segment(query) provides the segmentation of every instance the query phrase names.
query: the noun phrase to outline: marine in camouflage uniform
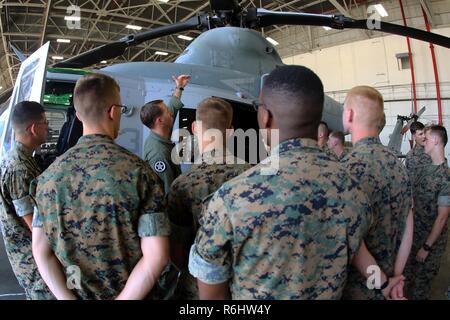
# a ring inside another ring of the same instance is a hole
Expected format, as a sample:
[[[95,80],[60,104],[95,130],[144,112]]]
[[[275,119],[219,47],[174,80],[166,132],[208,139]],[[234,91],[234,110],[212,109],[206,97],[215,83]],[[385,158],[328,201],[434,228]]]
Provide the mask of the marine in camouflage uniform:
[[[328,147],[328,145],[325,145],[321,147],[321,150],[325,153],[332,159],[336,161],[340,160],[339,159],[335,153],[334,154],[333,150]]]
[[[77,144],[56,160],[37,180],[35,199],[37,206],[32,226],[44,228],[51,248],[62,265],[66,274],[69,267],[76,266],[81,270],[80,289],[74,288],[73,292],[81,299],[114,299],[123,289],[133,269],[142,256],[140,237],[169,236],[169,224],[164,206],[164,193],[160,181],[145,161],[116,144],[107,135],[93,134],[80,137]]]
[[[194,241],[200,223],[203,201],[207,196],[215,192],[222,184],[248,170],[252,166],[246,163],[240,164],[240,162],[230,154],[225,155],[215,155],[214,151],[209,151],[202,154],[202,163],[193,165],[191,169],[180,176],[174,181],[167,196],[167,208],[171,225],[172,233],[171,238],[175,241],[185,246],[185,256],[189,257],[189,250]],[[178,287],[178,298],[183,299],[198,299],[198,290],[196,280],[187,271],[187,262],[183,266],[186,270],[182,273]]]
[[[344,147],[344,149],[342,153],[339,157],[337,157],[339,161],[343,160],[352,150],[352,148],[346,147]]]
[[[411,183],[415,183],[414,182],[417,176],[424,167],[429,166],[432,162],[431,157],[425,153],[423,146],[416,144],[416,146],[408,152],[406,156],[405,163]]]
[[[379,137],[367,137],[355,143],[353,149],[342,161],[344,165],[356,179],[365,193],[369,196],[374,214],[374,220],[364,240],[369,251],[373,256],[382,270],[389,276],[393,276],[397,253],[401,243],[407,219],[412,203],[412,194],[411,187],[406,170],[394,154],[386,147],[382,145]],[[365,279],[352,265],[349,271],[349,277],[344,294],[344,299],[383,299],[382,294],[367,288]]]
[[[285,141],[272,150],[272,154],[259,164],[226,183],[215,193],[208,205],[194,244],[191,249],[189,265],[190,273],[204,283],[217,284],[229,281],[232,299],[340,299],[347,276],[347,266],[357,251],[370,222],[371,212],[368,199],[343,167],[322,151],[315,140],[298,138]],[[262,170],[279,156],[279,168],[275,175],[265,175]]]
[[[39,175],[41,171],[31,152],[22,144],[17,141],[11,151],[5,155],[0,165],[1,171],[1,190],[0,197],[2,204],[0,211],[1,228],[7,254],[14,273],[20,285],[24,288],[27,299],[38,300],[54,299],[40,275],[32,254],[31,232],[22,217],[33,212],[33,202],[29,195],[29,188],[31,181]]]
[[[442,164],[437,166],[432,164],[422,168],[413,185],[414,197],[414,208],[415,212],[413,245],[405,271],[405,275],[407,283],[407,298],[417,300],[429,299],[433,280],[439,271],[442,256],[446,248],[448,236],[448,221],[439,237],[433,245],[424,263],[416,261],[416,255],[428,238],[438,215],[438,207],[450,207],[450,176],[447,161]]]

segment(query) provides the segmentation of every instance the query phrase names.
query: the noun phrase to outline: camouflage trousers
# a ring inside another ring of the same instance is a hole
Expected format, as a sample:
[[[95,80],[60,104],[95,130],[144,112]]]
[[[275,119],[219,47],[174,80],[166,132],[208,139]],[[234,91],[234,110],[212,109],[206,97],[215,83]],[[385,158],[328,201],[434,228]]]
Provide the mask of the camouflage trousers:
[[[175,292],[175,298],[173,299],[180,300],[199,300],[197,281],[197,279],[192,276],[191,276],[189,272],[185,270],[181,273],[179,281],[177,288]]]
[[[347,282],[345,286],[343,291],[343,295],[342,300],[384,300],[384,296],[380,293],[378,291],[372,290],[367,287],[367,281],[355,268],[351,266],[348,276]]]
[[[26,299],[29,300],[57,300],[49,290],[33,290],[25,289]]]
[[[424,263],[416,261],[417,250],[412,250],[407,264],[405,270],[404,275],[406,278],[405,285],[406,283],[406,298],[413,300],[426,300],[430,298],[433,280],[439,272],[442,255],[443,255],[445,248],[433,248]]]

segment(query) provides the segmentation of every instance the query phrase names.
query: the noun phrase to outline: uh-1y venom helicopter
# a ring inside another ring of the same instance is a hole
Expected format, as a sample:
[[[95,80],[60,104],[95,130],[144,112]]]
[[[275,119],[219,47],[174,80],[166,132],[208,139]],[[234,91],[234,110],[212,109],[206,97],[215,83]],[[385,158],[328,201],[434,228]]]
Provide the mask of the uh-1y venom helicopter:
[[[182,99],[186,107],[179,112],[174,128],[190,128],[190,124],[194,119],[196,106],[203,99],[211,96],[223,98],[231,103],[234,108],[233,125],[235,129],[257,128],[256,114],[253,109],[252,102],[258,99],[263,76],[283,64],[274,47],[256,31],[251,29],[283,24],[296,25],[326,26],[336,29],[369,29],[372,24],[367,19],[357,20],[340,15],[323,15],[300,13],[270,11],[258,8],[242,9],[236,0],[210,0],[211,13],[200,14],[184,21],[127,36],[119,40],[96,48],[64,61],[54,64],[51,69],[46,70],[48,43],[23,62],[10,101],[9,106],[0,118],[0,128],[4,127],[1,137],[1,153],[8,152],[13,140],[13,134],[9,120],[12,106],[25,99],[42,102],[47,110],[62,110],[68,129],[64,136],[60,136],[58,145],[64,147],[56,153],[61,153],[76,142],[81,133],[80,125],[76,118],[67,112],[72,105],[71,98],[76,80],[83,74],[90,72],[106,73],[116,79],[121,88],[122,102],[130,108],[122,118],[120,134],[116,142],[142,157],[143,145],[148,132],[141,123],[138,109],[148,101],[169,96],[173,88],[171,76],[175,74],[190,74],[192,79]],[[192,42],[174,63],[144,62],[133,62],[113,65],[99,70],[91,71],[82,68],[122,55],[127,48],[155,38],[182,32],[188,30],[201,30],[205,32]],[[379,31],[405,36],[433,43],[450,48],[450,38],[416,29],[379,21]],[[343,105],[326,96],[323,118],[332,130],[342,130],[341,118]]]
[[[413,113],[409,116],[398,115],[396,125],[391,135],[389,140],[388,147],[396,153],[400,157],[402,157],[401,149],[402,141],[410,127],[412,123],[418,120],[422,114],[426,111],[426,107],[422,107],[417,113]],[[406,125],[403,124],[406,122]]]

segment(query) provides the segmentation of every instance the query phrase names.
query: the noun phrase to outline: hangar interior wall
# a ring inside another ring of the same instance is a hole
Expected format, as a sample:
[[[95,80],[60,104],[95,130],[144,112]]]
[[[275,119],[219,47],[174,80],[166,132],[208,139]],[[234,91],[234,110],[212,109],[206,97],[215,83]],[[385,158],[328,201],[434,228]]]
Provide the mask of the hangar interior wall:
[[[326,93],[338,101],[343,102],[346,94],[351,88],[357,85],[369,85],[378,89],[383,95],[385,99],[386,126],[381,135],[381,139],[384,144],[388,143],[390,135],[395,127],[397,115],[409,115],[413,110],[411,78],[411,69],[402,69],[396,55],[408,52],[406,38],[397,36],[386,36],[377,38],[364,40],[323,49],[285,58],[282,60],[287,64],[305,65],[315,71],[321,78],[324,84]],[[435,81],[429,44],[412,39],[411,43],[416,82],[418,109],[426,105],[427,110],[419,120],[427,124],[438,122],[438,113]],[[450,135],[450,50],[436,45],[435,49],[441,88],[443,122]],[[409,132],[402,143],[402,152],[407,153],[410,149],[408,141],[410,137]],[[435,32],[450,37],[450,27],[431,30]],[[450,142],[446,148],[446,156],[450,160]]]

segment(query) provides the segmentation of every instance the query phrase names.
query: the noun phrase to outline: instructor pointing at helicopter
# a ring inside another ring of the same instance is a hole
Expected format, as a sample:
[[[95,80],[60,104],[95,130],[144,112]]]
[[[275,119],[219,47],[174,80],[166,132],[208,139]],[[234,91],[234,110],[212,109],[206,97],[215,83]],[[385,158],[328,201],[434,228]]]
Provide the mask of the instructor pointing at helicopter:
[[[165,193],[169,191],[171,184],[176,177],[181,174],[181,169],[179,165],[174,164],[171,160],[171,151],[175,145],[170,139],[174,122],[178,111],[185,105],[180,101],[184,88],[192,77],[188,75],[181,75],[177,77],[172,77],[176,85],[174,92],[167,105],[161,100],[156,100],[146,103],[141,109],[140,115],[142,123],[150,129],[150,134],[145,143],[144,150],[144,158],[150,165],[153,170],[163,181]]]

